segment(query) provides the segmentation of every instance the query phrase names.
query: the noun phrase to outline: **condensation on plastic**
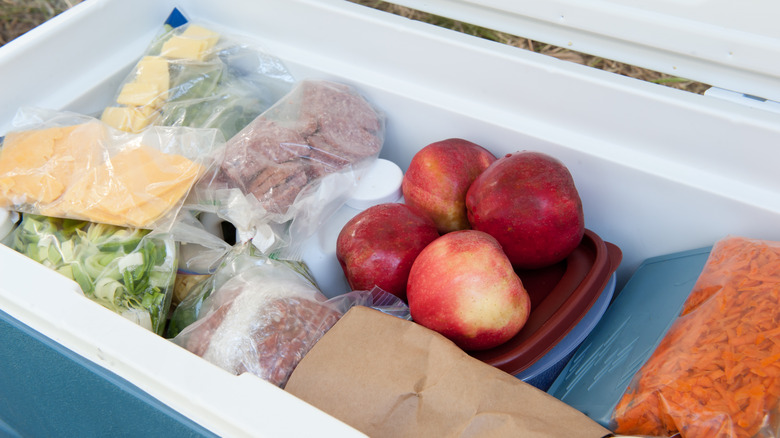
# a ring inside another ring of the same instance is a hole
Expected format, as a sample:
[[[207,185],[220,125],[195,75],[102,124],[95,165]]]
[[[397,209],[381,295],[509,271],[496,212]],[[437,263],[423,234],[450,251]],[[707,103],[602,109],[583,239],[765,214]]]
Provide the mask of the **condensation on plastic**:
[[[328,300],[314,285],[311,279],[288,263],[268,259],[261,255],[252,255],[252,247],[249,243],[237,246],[237,265],[226,269],[234,275],[225,276],[226,280],[204,299],[197,319],[172,338],[173,342],[236,375],[246,372],[253,374],[282,388],[297,364],[310,349],[340,318],[351,307],[357,305],[368,306],[405,319],[409,318],[408,308],[399,299],[380,289],[369,291],[354,291]],[[233,271],[240,265],[239,272]]]
[[[193,185],[213,163],[211,154],[223,144],[216,130],[179,127],[152,127],[138,134],[131,134],[116,130],[94,118],[80,114],[37,108],[21,108],[14,121],[14,130],[6,135],[0,154],[0,207],[20,212],[139,228],[166,230],[170,228]]]
[[[311,236],[322,222],[344,204],[356,187],[359,179],[377,158],[384,143],[386,117],[351,86],[328,81],[306,80],[297,83],[293,90],[228,141],[217,158],[217,165],[196,186],[187,203],[187,208],[213,212],[236,227],[240,241],[251,240],[261,251],[288,259],[300,259],[300,246],[307,237]]]

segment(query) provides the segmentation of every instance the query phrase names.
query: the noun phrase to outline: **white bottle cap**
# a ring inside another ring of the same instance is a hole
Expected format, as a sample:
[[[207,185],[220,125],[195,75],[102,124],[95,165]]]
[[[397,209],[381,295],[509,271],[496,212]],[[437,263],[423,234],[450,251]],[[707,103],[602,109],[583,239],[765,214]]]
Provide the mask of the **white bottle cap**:
[[[391,161],[381,158],[376,160],[361,179],[353,195],[346,203],[348,206],[357,210],[364,210],[372,206],[384,203],[397,202],[402,196],[401,184],[402,186],[403,173],[400,167]]]

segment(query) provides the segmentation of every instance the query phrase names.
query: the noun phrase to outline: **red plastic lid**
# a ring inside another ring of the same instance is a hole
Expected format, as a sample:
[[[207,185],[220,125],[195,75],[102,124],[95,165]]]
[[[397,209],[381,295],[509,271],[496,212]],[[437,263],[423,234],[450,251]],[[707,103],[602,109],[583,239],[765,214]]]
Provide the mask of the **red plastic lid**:
[[[601,293],[622,260],[622,252],[618,247],[601,239],[596,233],[586,229],[581,243],[563,262],[542,269],[517,271],[531,299],[531,313],[527,322],[520,332],[506,343],[488,350],[468,352],[472,356],[511,374],[515,375],[524,370],[546,354],[551,348],[565,337],[590,309]]]

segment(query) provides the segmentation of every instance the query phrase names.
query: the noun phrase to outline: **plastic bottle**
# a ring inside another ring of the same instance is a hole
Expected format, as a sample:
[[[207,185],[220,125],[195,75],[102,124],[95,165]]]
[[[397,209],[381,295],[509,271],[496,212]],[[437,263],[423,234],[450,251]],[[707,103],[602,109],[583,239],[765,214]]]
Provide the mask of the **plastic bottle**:
[[[309,238],[304,244],[302,254],[303,259],[324,295],[329,298],[351,291],[336,255],[336,243],[339,233],[347,222],[359,213],[372,206],[386,203],[402,201],[401,185],[403,177],[403,173],[399,166],[391,161],[383,159],[377,159],[367,173],[361,178],[352,197],[323,224],[314,235]]]

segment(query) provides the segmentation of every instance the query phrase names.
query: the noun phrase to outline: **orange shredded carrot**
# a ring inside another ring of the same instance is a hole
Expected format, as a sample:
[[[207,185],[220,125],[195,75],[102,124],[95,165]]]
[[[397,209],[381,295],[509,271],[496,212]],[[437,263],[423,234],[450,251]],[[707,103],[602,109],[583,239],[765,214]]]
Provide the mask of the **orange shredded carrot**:
[[[780,292],[780,243],[739,237],[728,237],[716,243],[680,314],[649,359],[635,375],[613,414],[614,433],[629,435],[670,436],[678,433],[684,438],[711,437],[777,437],[780,431],[770,426],[780,413]]]

